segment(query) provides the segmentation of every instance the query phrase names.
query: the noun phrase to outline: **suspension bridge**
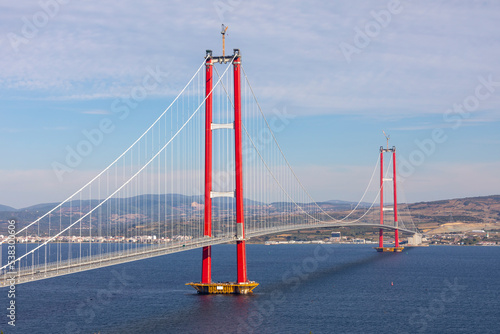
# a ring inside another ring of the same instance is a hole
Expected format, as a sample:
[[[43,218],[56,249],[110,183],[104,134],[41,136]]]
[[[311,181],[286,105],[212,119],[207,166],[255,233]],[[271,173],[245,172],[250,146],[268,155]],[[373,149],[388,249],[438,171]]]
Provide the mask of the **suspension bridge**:
[[[129,147],[91,180],[66,199],[30,223],[18,222],[1,242],[0,286],[30,282],[202,247],[202,275],[200,283],[189,283],[201,293],[249,293],[257,284],[247,278],[245,242],[250,238],[294,230],[352,226],[371,227],[379,230],[379,251],[399,250],[399,232],[415,234],[417,230],[404,206],[397,207],[395,148],[381,148],[367,187],[358,203],[351,210],[330,210],[317,203],[302,184],[279,144],[273,129],[258,101],[243,66],[240,51],[235,49],[232,56],[215,57],[208,50],[202,63],[175,99]],[[224,243],[236,243],[237,280],[224,286],[211,282],[211,246]],[[383,230],[395,231],[395,247],[384,247]],[[384,153],[392,152],[389,164],[384,165]],[[374,181],[380,168],[380,183]],[[393,187],[383,187],[386,182],[392,182]],[[392,195],[393,202],[383,202]],[[391,210],[393,215],[383,214]]]

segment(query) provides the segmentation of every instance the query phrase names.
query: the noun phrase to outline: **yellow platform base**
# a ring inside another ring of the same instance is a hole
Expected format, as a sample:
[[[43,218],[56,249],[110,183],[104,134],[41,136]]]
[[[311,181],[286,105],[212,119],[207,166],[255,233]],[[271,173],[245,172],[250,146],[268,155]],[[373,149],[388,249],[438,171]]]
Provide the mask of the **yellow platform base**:
[[[199,294],[248,294],[253,293],[253,289],[259,285],[258,283],[251,281],[250,282],[240,283],[231,282],[207,283],[186,283],[186,285],[189,285],[196,289]]]
[[[405,247],[375,247],[373,248],[377,250],[377,252],[402,252],[404,248]]]

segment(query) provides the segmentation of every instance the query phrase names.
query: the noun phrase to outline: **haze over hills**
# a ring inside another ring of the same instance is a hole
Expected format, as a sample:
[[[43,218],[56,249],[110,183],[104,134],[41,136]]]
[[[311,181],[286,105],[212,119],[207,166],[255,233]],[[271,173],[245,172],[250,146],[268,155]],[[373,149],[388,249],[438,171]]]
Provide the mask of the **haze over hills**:
[[[203,219],[204,201],[203,195],[189,196],[177,194],[169,194],[165,195],[142,195],[129,198],[117,198],[111,199],[101,205],[91,216],[82,221],[85,226],[90,220],[112,221],[114,223],[123,223],[132,221],[147,222],[162,221],[166,216],[169,220],[194,219]],[[33,221],[55,208],[60,203],[43,203],[24,208],[0,211],[0,231],[6,229],[8,219],[16,218],[20,227]],[[75,200],[64,204],[51,214],[61,216],[62,224],[75,221],[100,204],[101,200]],[[276,202],[268,204],[251,200],[245,198],[245,211],[250,214],[257,214],[263,216],[277,216],[283,213],[293,211],[294,204],[287,202]],[[212,217],[226,216],[229,210],[235,210],[235,199],[226,197],[212,198]],[[336,200],[318,203],[322,210],[333,212],[341,212],[352,209],[358,203]],[[298,203],[303,208],[310,212],[319,211],[316,203]],[[365,207],[370,205],[366,203],[360,203],[358,207]]]
[[[141,206],[146,206],[153,209],[158,205],[165,204],[170,207],[179,207],[188,206],[194,203],[201,204],[205,203],[202,195],[190,196],[175,194],[169,194],[165,195],[142,195],[130,198],[114,199],[107,200],[111,203],[123,202],[124,206],[139,202]],[[6,211],[11,212],[46,212],[56,207],[60,203],[42,203],[19,209],[16,209],[9,206],[0,205],[0,212]],[[353,202],[337,200],[330,200],[323,202],[317,202],[323,209],[342,210],[348,209],[358,204],[357,202]],[[74,208],[85,207],[98,204],[101,200],[74,200],[62,205],[63,208],[74,207]],[[213,198],[211,203],[215,206],[225,206],[234,204],[234,199],[230,198]],[[264,205],[265,203],[254,201],[249,199],[245,199],[245,205],[255,206],[256,205]],[[370,204],[362,201],[358,206],[363,207],[371,206]],[[283,205],[289,203],[281,202],[273,202],[272,205]]]
[[[500,195],[487,196],[414,203],[408,205],[414,222],[418,228],[425,232],[440,233],[477,229],[500,230]],[[141,216],[145,221],[154,221],[168,212],[171,218],[201,216],[203,212],[203,196],[188,196],[176,194],[168,194],[166,195],[143,195],[130,198],[112,199],[102,205],[102,211],[95,216],[103,218],[112,215],[116,217],[126,216],[132,212]],[[60,203],[44,203],[21,209],[17,209],[0,204],[0,227],[2,230],[8,219],[16,218],[22,224],[31,222],[52,209]],[[290,203],[278,202],[267,204],[246,199],[245,203],[247,212],[273,215],[282,212],[284,208],[291,205]],[[59,210],[66,213],[74,212],[74,216],[69,218],[74,220],[80,217],[81,213],[99,204],[101,200],[83,200],[65,203]],[[358,203],[338,200],[331,200],[317,203],[323,211],[339,213],[348,212],[355,207]],[[212,202],[214,215],[225,210],[234,208],[234,198],[214,198]],[[307,203],[300,205],[307,208],[315,207],[315,204]],[[358,208],[366,208],[371,205],[367,203],[360,203]]]
[[[16,211],[18,210],[14,208],[9,206],[4,205],[0,205],[0,212],[7,211],[14,212],[12,211]]]

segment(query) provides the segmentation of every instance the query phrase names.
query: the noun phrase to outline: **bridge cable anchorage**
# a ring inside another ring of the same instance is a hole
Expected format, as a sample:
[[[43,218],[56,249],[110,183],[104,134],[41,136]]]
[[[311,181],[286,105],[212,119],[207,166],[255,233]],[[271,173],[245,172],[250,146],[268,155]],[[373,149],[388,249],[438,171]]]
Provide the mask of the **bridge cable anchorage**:
[[[185,86],[177,96],[171,103],[163,112],[143,134],[131,145],[119,156],[102,171],[96,176],[92,179],[86,184],[55,207],[31,223],[16,232],[16,235],[27,229],[38,222],[42,219],[49,215],[64,204],[88,187],[101,176],[113,166],[143,138],[160,120],[170,109],[179,98],[189,86],[201,70],[205,64],[204,60],[198,69]],[[8,237],[0,241],[0,245],[7,241]]]
[[[51,237],[41,244],[30,251],[19,257],[14,261],[5,265],[0,268],[0,271],[6,269],[11,263],[19,262],[26,257],[41,248],[45,246],[68,230],[72,227],[79,223],[84,219],[90,216],[93,212],[104,204],[112,197],[115,195],[134,179],[157,157],[158,157],[173,140],[180,133],[196,114],[199,110],[204,104],[206,100],[206,97],[203,101],[182,126],[178,130],[174,135],[154,156],[131,177],[103,201],[98,204],[87,213],[64,229],[58,233]],[[223,75],[228,71],[230,65],[228,65]],[[216,87],[221,80],[219,80],[215,85]],[[29,226],[33,225],[35,223],[31,223]],[[212,93],[215,88],[215,87],[212,90]],[[61,204],[57,207],[59,207],[63,204]],[[45,214],[45,216],[49,214]]]

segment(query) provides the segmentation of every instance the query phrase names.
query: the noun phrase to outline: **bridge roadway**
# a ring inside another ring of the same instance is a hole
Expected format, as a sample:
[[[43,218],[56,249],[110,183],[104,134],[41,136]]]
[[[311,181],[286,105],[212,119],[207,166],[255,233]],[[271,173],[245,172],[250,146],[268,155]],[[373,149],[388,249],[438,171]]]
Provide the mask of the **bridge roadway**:
[[[156,244],[137,248],[130,251],[118,251],[102,254],[98,256],[94,255],[80,258],[75,258],[57,262],[32,266],[20,270],[14,274],[10,272],[5,272],[0,275],[0,288],[10,286],[13,277],[15,277],[15,284],[19,284],[41,280],[80,272],[149,258],[194,249],[201,248],[205,246],[234,242],[238,239],[234,236],[227,236],[225,237],[205,237],[191,240],[188,242],[179,242],[164,244]],[[261,236],[295,230],[320,228],[329,227],[344,227],[349,226],[381,228],[388,230],[396,230],[394,226],[376,224],[356,223],[321,222],[313,224],[303,224],[280,226],[273,228],[246,232],[246,239]],[[398,228],[402,232],[413,234],[417,232],[404,228]]]

